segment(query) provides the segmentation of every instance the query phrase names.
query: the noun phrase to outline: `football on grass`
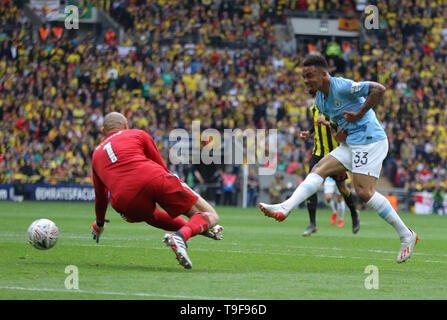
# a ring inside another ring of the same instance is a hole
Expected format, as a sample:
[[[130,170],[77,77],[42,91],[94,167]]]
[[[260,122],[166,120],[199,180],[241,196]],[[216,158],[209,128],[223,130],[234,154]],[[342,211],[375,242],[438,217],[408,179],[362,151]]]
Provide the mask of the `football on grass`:
[[[44,250],[52,248],[56,243],[59,237],[59,232],[58,228],[54,222],[48,219],[40,219],[35,221],[29,226],[28,231],[28,239],[29,243],[33,245],[36,249]]]

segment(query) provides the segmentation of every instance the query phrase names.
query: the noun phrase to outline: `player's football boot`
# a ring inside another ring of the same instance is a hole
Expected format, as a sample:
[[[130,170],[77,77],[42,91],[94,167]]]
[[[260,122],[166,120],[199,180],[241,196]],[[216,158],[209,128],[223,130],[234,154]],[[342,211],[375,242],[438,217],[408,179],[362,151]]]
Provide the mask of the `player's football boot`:
[[[316,226],[317,225],[311,224],[310,224],[307,229],[303,232],[302,236],[309,236],[313,233],[316,233],[318,230]]]
[[[419,239],[418,240],[418,235],[411,229],[409,227],[409,229],[411,233],[411,237],[402,239],[401,241],[401,245],[400,250],[397,257],[397,263],[401,263],[404,262],[410,258],[413,252],[414,247],[417,243]]]
[[[344,225],[344,220],[343,219],[339,219],[337,223],[338,228],[339,227],[343,227]]]
[[[333,226],[336,222],[336,220],[338,213],[336,210],[331,216],[331,223]]]
[[[358,233],[358,232],[360,229],[360,224],[358,220],[355,224],[354,222],[352,226],[352,231],[354,234]]]
[[[187,253],[187,245],[185,241],[184,240],[183,235],[179,232],[172,233],[174,234],[169,233],[165,234],[163,241],[163,242],[173,250],[180,265],[187,269],[191,269],[192,267],[192,263]]]
[[[357,210],[356,215],[352,216],[351,214],[352,220],[352,231],[355,235],[360,229],[360,227],[359,214]]]
[[[204,236],[211,238],[215,240],[221,240],[223,239],[223,235],[222,233],[224,229],[223,227],[219,225],[215,225],[214,227],[210,228],[202,233],[200,233]]]
[[[258,205],[262,212],[267,216],[273,218],[279,222],[280,222],[286,219],[289,213],[290,212],[283,208],[280,204],[276,204],[270,205],[263,203],[259,203]]]

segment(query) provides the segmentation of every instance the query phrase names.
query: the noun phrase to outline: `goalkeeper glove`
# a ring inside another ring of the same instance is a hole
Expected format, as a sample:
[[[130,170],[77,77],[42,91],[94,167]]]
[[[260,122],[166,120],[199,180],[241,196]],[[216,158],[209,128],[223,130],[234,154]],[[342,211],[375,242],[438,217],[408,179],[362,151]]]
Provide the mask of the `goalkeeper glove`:
[[[96,243],[99,243],[99,239],[102,232],[103,232],[104,226],[104,222],[102,222],[94,221],[92,225],[92,232],[93,240],[96,240]],[[105,221],[108,222],[108,220]]]

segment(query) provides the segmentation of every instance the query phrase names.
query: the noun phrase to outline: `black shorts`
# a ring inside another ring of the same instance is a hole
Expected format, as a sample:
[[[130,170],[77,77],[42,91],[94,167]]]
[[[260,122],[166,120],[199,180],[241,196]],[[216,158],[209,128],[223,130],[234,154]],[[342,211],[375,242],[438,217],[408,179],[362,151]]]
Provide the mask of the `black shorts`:
[[[312,156],[309,162],[309,171],[310,173],[312,169],[322,158],[323,160],[323,156],[319,156],[312,154]],[[331,176],[329,176],[337,182],[341,182],[346,180],[347,178],[346,170],[345,172],[337,175]]]

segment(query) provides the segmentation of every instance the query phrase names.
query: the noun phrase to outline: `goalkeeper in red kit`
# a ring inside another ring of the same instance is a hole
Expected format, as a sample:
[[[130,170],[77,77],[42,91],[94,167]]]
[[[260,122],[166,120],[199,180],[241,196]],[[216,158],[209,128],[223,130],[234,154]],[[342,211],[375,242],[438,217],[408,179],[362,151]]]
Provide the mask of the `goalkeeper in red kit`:
[[[150,135],[141,130],[129,129],[127,120],[125,116],[116,112],[111,112],[105,116],[102,131],[105,136],[104,140],[95,148],[92,159],[92,175],[95,193],[95,206],[96,220],[92,226],[93,239],[99,242],[99,238],[104,228],[105,217],[110,195],[110,202],[113,208],[128,222],[145,222],[155,227],[169,231],[177,231],[173,233],[166,233],[163,240],[173,250],[180,265],[188,269],[192,267],[192,263],[187,253],[187,240],[193,236],[201,234],[217,240],[221,240],[223,228],[217,224],[219,220],[218,215],[212,206],[192,190],[181,180],[170,172]],[[184,219],[179,215],[186,215],[190,220]],[[165,210],[159,210],[157,204]]]

